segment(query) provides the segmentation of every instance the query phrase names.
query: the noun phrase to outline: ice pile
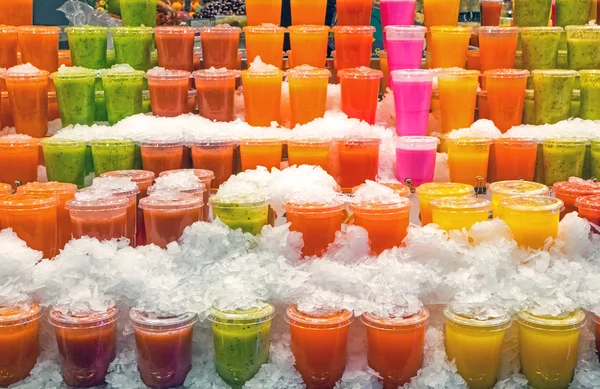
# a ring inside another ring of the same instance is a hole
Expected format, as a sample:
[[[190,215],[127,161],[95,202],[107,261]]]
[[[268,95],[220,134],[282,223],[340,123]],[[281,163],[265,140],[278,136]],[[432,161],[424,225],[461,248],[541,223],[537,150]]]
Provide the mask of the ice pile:
[[[36,74],[41,72],[42,71],[30,63],[25,63],[27,64],[17,65],[7,69],[6,73],[10,75],[13,74]]]
[[[499,138],[503,135],[494,124],[492,121],[485,119],[480,119],[474,123],[468,128],[461,129],[457,129],[452,131],[447,135],[448,139],[475,138],[485,138],[494,139]]]
[[[539,140],[564,137],[579,137],[587,139],[594,139],[600,137],[600,122],[585,120],[577,118],[561,121],[555,124],[549,124],[537,126],[531,125],[526,125],[516,126],[507,131],[503,136],[509,138],[527,138]]]
[[[194,173],[194,171],[190,169],[185,169],[157,177],[153,186],[152,187],[152,191],[167,191],[178,190],[182,191],[191,190],[205,190],[204,185]]]

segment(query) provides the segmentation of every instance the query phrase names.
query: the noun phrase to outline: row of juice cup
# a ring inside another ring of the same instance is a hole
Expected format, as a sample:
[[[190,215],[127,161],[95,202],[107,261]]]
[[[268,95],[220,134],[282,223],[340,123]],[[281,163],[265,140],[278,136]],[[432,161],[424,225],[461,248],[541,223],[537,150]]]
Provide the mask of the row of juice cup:
[[[68,386],[91,387],[103,384],[109,366],[116,354],[118,307],[113,304],[105,311],[72,311],[65,307],[53,307],[48,314],[48,321],[54,326],[64,381]],[[517,314],[521,368],[531,387],[538,389],[566,389],[571,382],[578,359],[578,342],[581,329],[586,324],[586,315],[581,309],[555,316],[539,316],[523,310]],[[353,313],[347,310],[323,309],[313,312],[304,312],[292,305],[286,309],[285,319],[289,324],[292,350],[296,367],[308,389],[332,389],[343,374],[347,361],[347,345],[350,326],[354,319]],[[165,316],[132,309],[129,314],[136,341],[138,369],[143,382],[151,388],[170,388],[182,385],[192,367],[193,331],[199,316],[195,313]],[[213,308],[208,318],[212,323],[215,353],[215,368],[220,377],[233,388],[240,388],[257,374],[263,364],[269,362],[271,325],[276,310],[270,303],[248,310],[223,311]],[[385,389],[396,388],[409,382],[422,367],[427,323],[430,315],[427,308],[422,308],[419,312],[408,316],[381,316],[365,312],[360,318],[366,329],[368,365],[378,373]],[[450,305],[445,308],[445,347],[448,358],[456,363],[457,371],[472,389],[492,389],[496,383],[503,351],[503,340],[512,323],[510,315],[482,319],[456,310]],[[0,386],[6,386],[28,377],[39,356],[39,322],[43,312],[38,304],[25,304],[1,309],[0,316],[0,344],[5,351],[0,367],[4,373],[0,379]],[[600,325],[596,324],[597,342],[600,335]]]

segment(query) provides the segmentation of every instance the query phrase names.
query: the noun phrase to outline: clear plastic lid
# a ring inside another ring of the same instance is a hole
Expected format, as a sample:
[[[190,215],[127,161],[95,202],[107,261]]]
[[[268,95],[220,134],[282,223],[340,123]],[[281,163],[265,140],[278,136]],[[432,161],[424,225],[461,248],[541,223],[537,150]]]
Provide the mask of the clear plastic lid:
[[[148,312],[134,308],[130,310],[129,317],[134,327],[137,329],[149,331],[170,331],[188,327],[194,325],[198,320],[198,314],[191,312],[177,315],[173,315],[161,313]]]
[[[446,138],[445,142],[448,144],[460,145],[479,146],[490,145],[494,143],[494,140],[490,138],[455,138],[457,139],[450,138]]]
[[[294,26],[290,26],[287,28],[288,32],[292,33],[315,34],[327,33],[332,29],[328,26],[322,25],[298,25]]]
[[[594,25],[578,25],[580,26],[571,25],[564,28],[567,35],[567,38],[572,39],[598,39],[600,36],[600,26]]]
[[[530,147],[534,145],[535,145],[536,147],[539,142],[535,139],[515,138],[498,138],[494,140],[495,145],[496,144],[508,145],[516,147],[522,146],[525,147]],[[533,95],[531,97],[533,100]],[[527,94],[526,97],[527,99]]]
[[[385,330],[394,330],[401,329],[404,327],[420,327],[425,326],[429,318],[430,314],[427,308],[423,307],[419,312],[405,316],[395,316],[391,315],[382,317],[372,313],[363,313],[360,320],[366,325],[373,328]]]
[[[60,34],[61,30],[61,27],[51,26],[30,25],[28,26],[21,26],[17,27],[18,34],[24,34],[22,33],[31,34]]]
[[[10,194],[12,191],[12,185],[3,183],[0,183],[0,195]]]
[[[436,74],[433,70],[411,69],[407,69],[405,70],[395,70],[390,73],[391,77],[394,82],[432,82],[433,78]]]
[[[275,317],[275,309],[273,305],[269,304],[264,304],[253,308],[247,309],[240,309],[228,311],[219,310],[219,309],[215,307],[211,308],[211,312],[208,317],[211,322],[219,324],[238,325],[248,325],[257,324],[270,321]]]
[[[450,68],[451,69],[444,69],[440,70],[437,74],[438,79],[440,80],[473,79],[473,78],[478,79],[481,73],[477,70],[454,69]]]
[[[410,187],[398,182],[379,182],[379,184],[389,187],[402,197],[409,197],[411,192],[411,191]],[[353,187],[353,193],[355,190]]]
[[[62,71],[63,67],[57,71],[50,74],[50,78],[54,80],[62,80],[60,79],[69,80],[95,79],[96,79],[96,73],[94,70],[85,68],[77,67],[69,67],[68,70]]]
[[[218,194],[209,199],[209,203],[212,207],[223,208],[260,208],[268,206],[266,196],[262,196],[261,199],[253,198],[246,198],[241,193],[240,197],[233,199],[221,199]]]
[[[349,207],[352,212],[356,212],[370,214],[392,214],[396,213],[409,212],[412,206],[412,202],[407,197],[403,197],[397,192],[393,192],[401,197],[393,202],[383,200],[383,201],[374,200],[351,203]]]
[[[54,327],[80,329],[99,327],[114,323],[119,318],[119,308],[112,302],[108,309],[101,311],[91,309],[77,310],[73,310],[70,308],[55,307],[51,309],[48,320]]]
[[[430,27],[429,31],[430,33],[437,32],[435,33],[456,34],[471,34],[473,29],[471,28],[473,27],[463,26],[432,26],[434,27]]]
[[[154,181],[155,177],[154,172],[142,170],[120,170],[118,171],[113,171],[104,173],[99,176],[102,178],[112,177],[125,178],[130,178],[132,182],[139,183],[145,183]]]
[[[31,182],[17,187],[17,193],[48,194],[74,194],[77,190],[77,185],[69,183],[55,182]]]
[[[485,328],[487,329],[496,327],[497,330],[503,330],[511,326],[511,319],[510,315],[506,314],[494,317],[481,318],[462,313],[457,313],[451,305],[444,307],[443,313],[446,319],[458,324],[476,328]]]
[[[175,169],[177,170],[172,170],[161,172],[158,177],[166,176],[170,174],[176,173],[184,171],[193,171],[194,175],[202,182],[209,181],[213,180],[215,177],[214,172],[204,169]]]
[[[465,212],[483,212],[492,210],[492,202],[486,199],[473,197],[466,197],[448,197],[435,199],[430,202],[430,206],[432,209],[441,210],[448,212],[464,213]]]
[[[363,67],[343,69],[337,72],[338,78],[345,79],[374,79],[378,80],[383,78],[383,72],[379,70],[373,69],[365,66],[361,66]]]
[[[332,30],[334,34],[374,34],[376,30],[375,27],[371,26],[336,26],[332,28]]]
[[[500,206],[507,209],[531,212],[538,212],[559,213],[563,208],[564,202],[558,199],[546,196],[521,196],[517,197],[507,197],[501,201]]]
[[[470,195],[474,196],[475,191],[472,185],[456,183],[444,182],[433,182],[423,184],[416,188],[416,192],[418,196],[434,197],[455,196],[465,196]]]
[[[215,69],[214,67],[209,69],[205,69],[197,70],[192,73],[192,77],[196,79],[205,80],[212,80],[235,79],[240,77],[240,70],[232,70],[224,68]]]
[[[13,26],[1,25],[0,28],[0,34],[16,34],[17,32],[17,27]]]
[[[149,35],[153,34],[153,28],[144,26],[130,27],[126,27],[120,26],[118,27],[110,27],[110,31],[113,36],[139,35]]]
[[[300,210],[304,213],[317,212],[329,212],[340,211],[345,208],[345,201],[335,199],[329,202],[313,202],[303,203],[299,202],[289,201],[284,202],[284,206],[285,206],[288,212],[292,212]]]
[[[126,209],[130,204],[129,200],[124,196],[116,196],[110,192],[89,190],[83,198],[78,196],[79,191],[76,194],[76,198],[66,202],[65,208],[69,210],[84,211],[94,211],[113,210]]]
[[[388,40],[424,40],[427,28],[422,26],[401,26],[392,25],[384,27],[385,38]]]
[[[564,31],[562,27],[539,26],[537,27],[521,27],[520,31],[521,33],[526,35],[531,34],[554,34],[558,35],[562,33]]]
[[[440,142],[439,138],[427,136],[404,136],[396,138],[396,148],[407,150],[437,150],[437,147]]]
[[[576,199],[576,207],[581,210],[600,211],[600,195],[593,195],[589,196],[586,196],[580,197]]]
[[[55,194],[40,194],[18,193],[16,194],[11,194],[0,197],[0,208],[12,210],[35,210],[52,208],[57,206],[58,200]]]
[[[575,77],[579,75],[578,71],[573,70],[555,69],[542,69],[544,70],[537,69],[539,70],[534,70],[530,73],[534,76],[553,77],[566,78]]]
[[[285,318],[286,322],[293,326],[313,328],[317,327],[321,329],[331,329],[345,327],[351,324],[354,319],[353,313],[345,309],[325,308],[309,312],[300,311],[296,305],[292,305],[287,308]]]
[[[154,28],[154,33],[158,35],[195,35],[197,29],[192,27],[186,26],[159,26]]]
[[[147,197],[141,199],[139,203],[139,209],[161,211],[177,211],[200,208],[204,205],[202,199],[197,196],[177,191],[162,191],[154,191]]]
[[[44,148],[49,147],[57,147],[64,148],[77,147],[81,147],[86,146],[86,142],[82,140],[76,140],[56,138],[45,138],[40,141],[40,143]]]
[[[489,78],[503,78],[518,79],[525,78],[529,77],[530,73],[528,70],[520,69],[497,69],[493,70],[488,70],[483,73],[484,77]]]
[[[327,79],[331,76],[331,72],[327,69],[322,68],[318,68],[307,65],[303,65],[290,69],[286,73],[287,78],[308,78]]]
[[[585,326],[586,316],[582,309],[578,309],[574,311],[563,313],[557,316],[543,315],[536,315],[527,311],[522,311],[518,313],[517,318],[519,324],[532,327],[543,327],[548,330],[564,330],[577,329]]]
[[[0,147],[11,147],[15,146],[18,147],[31,146],[35,146],[39,144],[39,140],[26,135],[15,134],[13,135],[0,136]]]
[[[161,149],[164,148],[170,148],[183,147],[184,144],[181,142],[176,142],[165,140],[146,140],[148,141],[143,141],[139,142],[140,147],[153,148]]]
[[[517,27],[489,26],[482,26],[476,29],[478,35],[489,36],[495,36],[499,35],[501,36],[509,34],[518,34],[521,28]]]
[[[284,27],[282,27],[275,24],[263,23],[262,25],[254,26],[244,26],[243,30],[245,34],[249,33],[270,34],[283,34],[288,30]]]
[[[133,140],[129,139],[97,139],[91,141],[90,144],[93,147],[105,147],[126,146],[135,146],[135,142]]]
[[[553,190],[556,195],[563,195],[575,197],[593,195],[600,195],[600,182],[589,180],[578,179],[571,181],[564,181],[555,183],[552,187]]]
[[[242,29],[240,27],[232,26],[228,24],[220,24],[215,26],[208,26],[199,28],[200,34],[207,34],[205,33],[212,34],[237,34],[241,33]]]
[[[0,306],[0,328],[25,324],[39,319],[42,315],[41,307],[36,303],[29,302],[10,306]]]
[[[501,181],[490,184],[489,188],[493,195],[498,194],[505,196],[524,195],[536,195],[547,196],[549,193],[549,189],[547,186],[540,183],[520,180],[511,180],[509,181]]]
[[[166,69],[158,67],[154,67],[146,72],[146,78],[151,81],[162,80],[185,80],[191,78],[191,72],[183,70],[170,69]]]
[[[596,69],[586,69],[584,70],[580,70],[579,72],[580,78],[587,78],[585,77],[594,78],[599,78],[600,76],[600,70]]]
[[[560,137],[558,138],[551,138],[545,139],[541,142],[545,145],[557,147],[558,146],[565,146],[569,147],[586,145],[589,141],[585,138],[579,137]]]

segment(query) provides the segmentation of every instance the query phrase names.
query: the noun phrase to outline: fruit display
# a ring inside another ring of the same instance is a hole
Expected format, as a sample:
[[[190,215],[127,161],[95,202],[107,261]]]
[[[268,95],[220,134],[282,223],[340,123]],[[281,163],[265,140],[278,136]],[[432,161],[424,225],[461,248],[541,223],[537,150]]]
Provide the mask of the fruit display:
[[[200,11],[196,13],[195,18],[199,18],[206,19],[214,18],[221,15],[245,15],[245,4],[244,0],[214,0],[209,2],[206,2],[200,7]]]

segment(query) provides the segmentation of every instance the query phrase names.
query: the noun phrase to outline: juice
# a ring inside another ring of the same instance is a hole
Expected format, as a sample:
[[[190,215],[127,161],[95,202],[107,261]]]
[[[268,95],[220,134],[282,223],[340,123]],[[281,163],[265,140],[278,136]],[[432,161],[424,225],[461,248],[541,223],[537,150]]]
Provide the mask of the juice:
[[[212,171],[216,177],[212,181],[212,188],[218,189],[220,185],[229,179],[234,174],[233,165],[233,159],[234,145],[233,141],[223,140],[209,140],[195,143],[191,147],[193,166],[196,169],[206,169]]]
[[[327,0],[290,0],[290,7],[291,11],[292,25],[321,25],[325,24]]]
[[[576,205],[579,217],[585,218],[590,224],[592,233],[600,234],[600,196],[596,195],[586,196],[577,198]],[[597,349],[600,350],[600,336],[599,338],[600,327],[598,324],[598,318],[596,315],[595,319],[596,325],[596,341]]]
[[[381,79],[384,75],[381,71],[364,67],[352,69],[343,69],[336,73],[340,81],[341,95],[341,110],[350,118],[356,118],[367,122],[372,125],[375,123],[375,119],[379,94]]]
[[[570,70],[534,70],[532,73],[533,77],[534,99],[536,119],[536,124],[553,124],[570,117],[570,112],[572,93],[577,72]]]
[[[487,94],[487,103],[489,119],[493,121],[496,127],[504,133],[514,126],[520,125],[522,121],[524,103],[526,91],[527,79],[530,73],[526,70],[501,69],[499,70],[488,70],[484,75],[486,80]]]
[[[157,5],[155,0],[119,0],[121,18],[124,26],[130,26],[134,27],[141,26],[147,26],[152,27],[156,26],[157,10]]]
[[[154,68],[147,72],[148,86],[150,93],[152,112],[154,116],[175,117],[188,112],[188,91],[191,75],[188,71],[182,70],[166,70],[158,68]]]
[[[521,179],[527,181],[534,181],[535,166],[537,155],[538,142],[534,140],[509,138],[502,138],[494,140],[494,153],[493,164],[495,168],[495,177],[496,181],[516,180]]]
[[[164,171],[173,170],[182,168],[183,146],[181,143],[158,142],[146,142],[141,144],[142,165],[144,170],[151,171],[157,176]]]
[[[396,179],[403,183],[410,183],[410,186],[417,187],[425,183],[432,182],[434,177],[437,147],[439,143],[439,139],[434,137],[399,137],[396,141]]]
[[[414,25],[416,2],[415,0],[379,0],[382,27],[385,31],[386,27],[391,25],[400,26],[410,26]]]
[[[482,73],[488,70],[501,69],[510,69],[514,68],[519,34],[520,29],[517,27],[482,27],[477,30],[480,50],[480,64]]]
[[[242,171],[255,169],[259,166],[263,166],[270,170],[275,167],[279,169],[281,164],[282,154],[282,141],[279,139],[260,139],[252,139],[242,140],[240,145],[241,165]]]
[[[203,169],[179,169],[177,170],[171,170],[160,173],[159,177],[167,176],[173,174],[184,172],[192,172],[199,182],[189,182],[182,184],[177,184],[173,187],[169,186],[174,183],[172,180],[170,184],[164,185],[159,185],[159,181],[152,189],[167,190],[177,190],[181,192],[195,195],[203,199],[203,213],[202,220],[207,222],[209,214],[209,199],[211,188],[211,182],[215,179],[215,175],[212,171]]]
[[[479,71],[475,70],[466,70],[462,71],[450,70],[446,70],[438,74],[438,91],[440,104],[442,132],[447,133],[457,129],[468,128],[473,124],[479,84]]]
[[[238,229],[256,235],[260,234],[263,226],[268,225],[268,212],[269,206],[264,200],[254,201],[250,201],[242,199],[234,201],[227,200],[221,200],[218,195],[211,198],[210,202],[213,212],[213,219],[219,218],[225,224],[234,230]]]
[[[328,38],[330,27],[321,25],[298,25],[288,27],[291,49],[289,53],[290,67],[304,65],[308,65],[320,68],[324,67],[326,63]]]
[[[531,71],[537,69],[554,69],[558,68],[558,51],[560,38],[563,31],[562,27],[525,27],[521,29],[521,43],[523,63],[523,68]]]
[[[121,170],[130,170],[134,168],[135,150],[136,146],[134,142],[129,140],[120,140],[106,139],[104,140],[96,140],[91,142],[92,153],[94,164],[94,169],[97,176],[110,171]]]
[[[22,26],[17,28],[18,34],[18,41],[23,64],[29,63],[41,70],[49,72],[55,72],[58,68],[58,52],[60,28],[53,26]]]
[[[586,120],[600,120],[600,71],[596,70],[583,70],[579,72],[580,88],[580,113],[579,117]]]
[[[489,109],[487,95],[487,91],[479,91],[477,94],[477,106],[478,112],[477,119],[488,119],[489,121]]]
[[[68,68],[68,70],[61,70],[56,72],[51,75],[56,91],[56,96],[60,111],[60,115],[62,126],[74,125],[78,124],[92,126],[95,122],[95,91],[96,75],[94,71],[90,69],[80,68]]]
[[[375,28],[371,26],[337,26],[332,29],[334,36],[336,54],[334,60],[335,70],[339,70],[364,66],[370,67],[372,49],[373,35],[375,32]]]
[[[431,209],[429,205],[431,200],[439,198],[450,197],[472,197],[475,195],[474,188],[472,185],[442,182],[432,182],[430,183],[426,183],[420,186],[416,189],[416,193],[419,198],[420,206],[420,219],[424,227],[432,221]]]
[[[600,67],[600,26],[591,26],[569,26],[565,27],[567,39],[568,54],[568,68],[573,70],[594,69]]]
[[[106,27],[96,26],[77,26],[73,27],[67,27],[65,30],[68,36],[69,46],[73,66],[83,67],[90,69],[102,69],[107,67],[107,52],[108,30]]]
[[[451,182],[462,183],[472,185],[477,187],[486,185],[487,179],[487,173],[488,167],[490,146],[493,142],[489,139],[473,138],[465,138],[461,139],[447,139],[448,153],[448,162]]]
[[[281,122],[281,94],[283,71],[276,69],[271,69],[268,71],[258,71],[246,70],[241,72],[242,82],[244,92],[245,118],[249,125],[256,126],[269,127],[272,122]]]
[[[214,69],[198,70],[193,73],[197,94],[199,114],[204,117],[211,120],[227,122],[234,120],[234,101],[236,85],[236,81],[239,76],[239,72],[234,70]]]
[[[330,151],[333,143],[329,140],[307,140],[290,140],[287,142],[288,150],[288,162],[289,166],[311,165],[316,166],[320,166],[324,170],[330,174],[332,170],[332,164],[330,160]]]
[[[592,7],[592,0],[556,0],[556,26],[567,26],[584,25],[588,23]]]
[[[193,330],[198,318],[197,313],[186,313],[179,315],[163,315],[132,309],[129,314],[130,320],[134,327],[137,351],[138,369],[143,382],[148,386],[154,388],[170,388],[182,385],[191,369]]]
[[[291,114],[291,126],[305,124],[317,118],[324,116],[326,109],[328,83],[331,72],[326,69],[318,69],[307,65],[303,65],[298,67],[291,69],[286,72],[287,79],[289,83],[289,87]]]
[[[474,49],[476,50],[468,50],[467,53],[467,65],[466,69],[471,70],[481,70],[481,59],[480,61],[481,54],[479,49]]]
[[[66,202],[66,208],[70,214],[73,238],[77,239],[86,236],[97,239],[101,241],[127,237],[127,226],[128,222],[127,213],[130,202],[128,198],[124,197],[111,196],[107,197],[107,191],[100,191],[90,190],[82,194],[76,194],[75,199]]]
[[[430,201],[429,206],[432,211],[432,222],[438,225],[442,229],[447,231],[464,229],[469,230],[474,224],[489,220],[489,213],[492,209],[492,204],[489,200],[472,197],[449,197],[445,198],[435,199]]]
[[[391,73],[396,115],[396,132],[398,136],[423,136],[427,135],[428,124],[431,101],[433,73],[427,70],[396,70]]]
[[[390,76],[389,65],[387,57],[387,53],[385,50],[381,50],[377,53],[380,61],[380,68],[383,74],[383,78],[381,84],[381,93],[383,94],[387,93],[390,86]]]
[[[217,69],[221,68],[232,69],[239,69],[238,60],[238,49],[241,30],[239,27],[234,27],[227,25],[220,25],[212,27],[204,27],[200,29],[203,58],[204,65],[204,69],[209,69],[213,67]]]
[[[17,30],[15,27],[5,26],[0,26],[0,68],[8,69],[9,68],[17,65],[18,40],[17,35]]]
[[[279,25],[281,20],[282,0],[245,0],[247,21],[249,26],[257,26],[265,23]]]
[[[384,46],[386,50],[389,67],[390,71],[401,69],[420,69],[425,39],[426,28],[421,26],[387,26],[384,30]]]
[[[514,0],[513,11],[514,25],[520,27],[527,27],[548,26],[550,15],[552,0]]]
[[[185,26],[161,26],[154,29],[156,44],[158,55],[159,66],[167,69],[176,70],[193,71],[194,41],[196,31],[194,28]]]
[[[584,180],[572,178],[568,181],[557,182],[552,185],[552,189],[555,195],[555,197],[563,201],[564,207],[561,213],[561,220],[566,214],[577,211],[576,202],[578,198],[594,195],[600,195],[600,184],[591,180]]]
[[[102,80],[105,96],[105,103],[109,125],[113,125],[125,118],[142,112],[142,93],[144,81],[144,73],[141,71],[132,71],[110,70],[102,74]]]
[[[261,26],[250,26],[244,27],[244,33],[246,45],[246,54],[247,62],[250,63],[254,61],[256,57],[260,57],[264,63],[273,65],[280,69],[282,68],[284,36],[287,30],[282,27],[265,25]]]
[[[499,207],[501,202],[504,198],[518,196],[549,196],[549,188],[542,184],[528,181],[518,180],[510,180],[508,181],[499,181],[491,184],[489,188],[492,196],[492,212],[494,217],[500,216]]]
[[[17,0],[3,4],[2,12],[0,15],[0,24],[15,26],[25,26],[33,24],[33,0]]]
[[[2,196],[7,195],[12,193],[13,189],[12,185],[8,184],[0,183],[0,196]]]
[[[582,177],[585,157],[586,146],[587,140],[579,138],[551,138],[543,141],[543,152],[544,180],[545,184],[549,186],[561,181],[568,181],[570,177]]]
[[[0,386],[5,387],[9,386],[26,378],[35,365],[40,354],[39,335],[39,319],[42,315],[40,307],[36,304],[28,303],[14,306],[4,306],[0,308],[0,346],[3,351],[0,357],[0,370],[3,374],[0,378]]]
[[[37,181],[38,160],[39,156],[38,145],[38,140],[26,136],[12,135],[0,137],[0,182],[6,183],[15,186],[16,183],[22,184]]]
[[[343,374],[345,368],[347,355],[347,343],[349,327],[353,320],[353,313],[346,310],[322,309],[310,313],[300,311],[295,305],[287,308],[285,320],[290,324],[291,348],[295,358],[295,366],[302,377],[307,389],[332,389]]]
[[[503,0],[480,0],[481,16],[481,26],[499,26],[500,22],[500,17],[502,16],[503,4]]]
[[[368,180],[375,181],[379,167],[379,148],[381,141],[380,139],[354,138],[347,138],[339,141],[338,145],[339,179],[338,183],[344,190],[348,190]]]
[[[471,27],[441,26],[430,27],[429,33],[431,38],[431,45],[429,50],[432,56],[431,68],[445,68],[454,67],[465,68],[468,48],[472,29]],[[442,2],[449,3],[452,1]]]
[[[339,0],[336,2],[337,20],[337,25],[344,26],[354,26],[371,25],[371,15],[373,7],[373,0]]]
[[[18,134],[25,134],[37,138],[45,137],[47,133],[48,91],[48,72],[44,70],[40,70],[39,72],[21,71],[19,67],[13,67],[4,74],[4,78],[8,92],[12,116],[14,123],[15,129]]]
[[[425,21],[425,26],[427,27],[444,25],[442,26],[456,26],[458,22],[458,17],[460,4],[460,0],[424,0],[423,5]]]
[[[128,64],[136,70],[146,71],[153,67],[151,60],[151,53],[153,46],[153,31],[151,27],[112,27],[110,31],[113,37],[116,60],[117,64]]]

